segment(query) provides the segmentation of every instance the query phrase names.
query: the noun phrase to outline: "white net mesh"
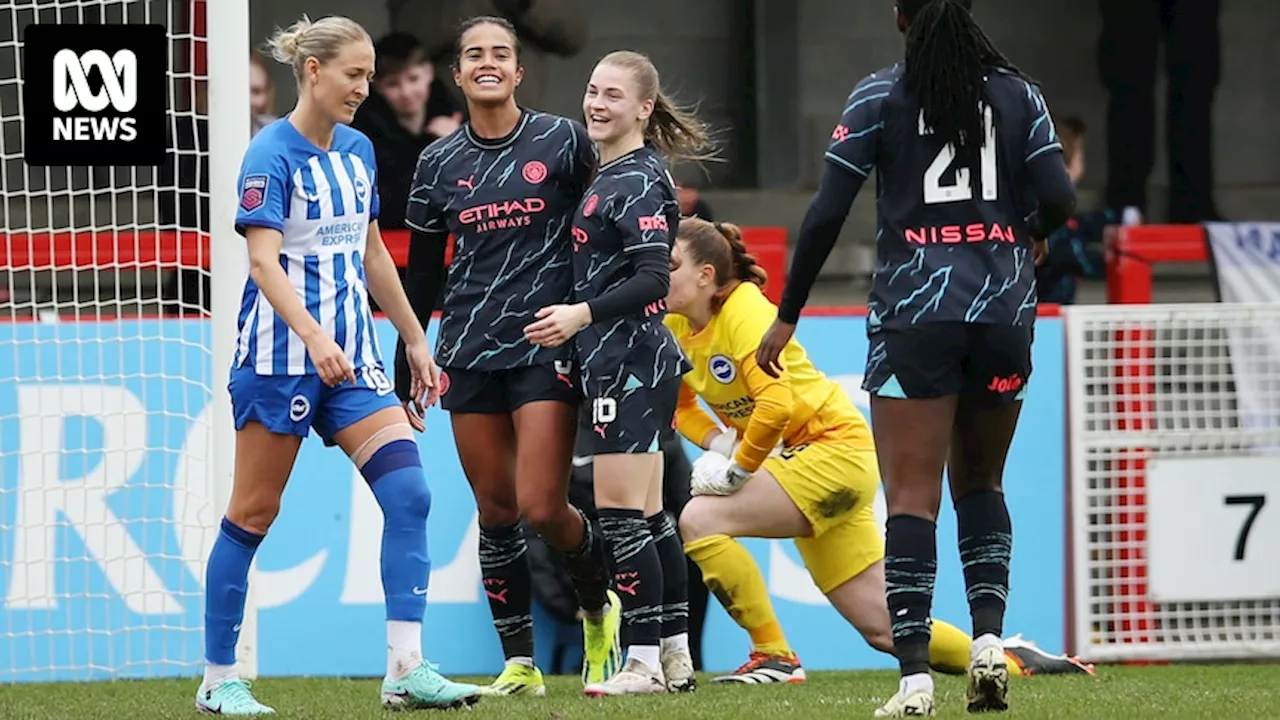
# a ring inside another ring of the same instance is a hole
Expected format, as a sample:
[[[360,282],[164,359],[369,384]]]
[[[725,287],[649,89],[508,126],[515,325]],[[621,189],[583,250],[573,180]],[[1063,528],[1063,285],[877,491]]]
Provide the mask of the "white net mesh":
[[[4,192],[0,215],[0,507],[0,682],[191,674],[201,658],[203,562],[212,541],[217,516],[209,501],[211,350],[207,297],[208,160],[202,32],[204,3],[194,0],[0,0],[0,152]],[[161,23],[169,30],[168,156],[163,167],[32,167],[22,161],[21,40],[30,23],[120,24]]]
[[[1078,307],[1067,312],[1071,528],[1071,632],[1077,654],[1097,661],[1232,658],[1280,655],[1280,569],[1269,541],[1280,536],[1280,473],[1234,474],[1243,463],[1273,461],[1280,450],[1280,305],[1194,305]],[[1240,486],[1250,487],[1247,497],[1272,497],[1245,529],[1249,507],[1238,507]],[[1172,483],[1170,469],[1201,468],[1175,495],[1151,479]],[[1160,564],[1175,569],[1176,590],[1154,569]],[[1257,586],[1275,588],[1259,594]]]

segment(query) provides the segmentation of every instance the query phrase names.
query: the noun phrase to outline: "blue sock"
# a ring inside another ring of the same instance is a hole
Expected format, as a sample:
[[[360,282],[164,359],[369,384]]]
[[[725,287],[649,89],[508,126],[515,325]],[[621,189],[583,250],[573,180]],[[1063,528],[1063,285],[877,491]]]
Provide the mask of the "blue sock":
[[[264,536],[249,532],[237,526],[224,517],[221,522],[221,527],[207,563],[205,603],[205,660],[214,665],[234,665],[236,645],[244,611],[249,569],[256,551]]]
[[[386,604],[387,620],[421,622],[425,612],[430,567],[426,525],[431,503],[431,498],[417,446],[412,440],[400,439],[384,445],[365,464],[361,470],[383,512],[384,524],[381,552],[381,572]]]

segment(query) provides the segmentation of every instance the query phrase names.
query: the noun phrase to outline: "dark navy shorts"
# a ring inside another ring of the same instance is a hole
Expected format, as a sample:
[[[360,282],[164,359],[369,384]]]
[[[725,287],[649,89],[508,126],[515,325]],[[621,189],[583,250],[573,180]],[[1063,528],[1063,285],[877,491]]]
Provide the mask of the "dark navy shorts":
[[[862,388],[872,395],[900,399],[926,399],[957,395],[977,397],[997,402],[1011,402],[1025,397],[1032,370],[1031,350],[1034,336],[1034,326],[1021,326],[952,322],[936,322],[901,328],[879,328],[869,333],[868,357]]]
[[[653,453],[660,449],[661,438],[670,433],[673,426],[682,378],[677,377],[662,382],[655,387],[640,386],[610,394],[598,394],[587,398],[580,412],[578,454],[585,456],[620,453],[633,454]]]
[[[443,409],[452,413],[508,414],[528,403],[538,401],[557,401],[577,406],[582,400],[575,364],[567,360],[558,360],[551,364],[520,367],[491,371],[442,368],[443,393],[440,400]]]

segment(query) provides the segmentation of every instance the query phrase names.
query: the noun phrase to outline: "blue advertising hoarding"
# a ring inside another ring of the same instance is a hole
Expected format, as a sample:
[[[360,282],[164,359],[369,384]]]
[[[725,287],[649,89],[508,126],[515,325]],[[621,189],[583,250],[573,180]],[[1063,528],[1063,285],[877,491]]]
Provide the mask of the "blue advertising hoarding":
[[[0,682],[191,674],[202,657],[202,561],[211,545],[218,517],[205,484],[210,423],[231,421],[210,416],[210,388],[227,374],[208,368],[209,325],[204,321],[148,320],[102,323],[0,325],[0,489]],[[385,661],[382,597],[377,563],[382,517],[366,485],[341,454],[313,439],[304,444],[278,520],[258,554],[259,670],[264,675],[381,676]],[[1064,385],[1062,324],[1054,317],[1038,321],[1031,388],[1006,471],[1006,492],[1016,531],[1007,629],[1056,648],[1064,636]],[[480,584],[475,507],[455,452],[447,415],[434,407],[419,443],[433,493],[429,538],[433,563],[424,651],[450,674],[495,673],[503,661]],[[893,659],[868,648],[813,587],[790,541],[751,540],[746,543],[766,577],[779,620],[806,666],[815,670],[890,667]],[[859,388],[867,345],[861,316],[805,318],[797,332],[818,367],[842,382],[865,413],[868,398]],[[955,543],[954,514],[945,502],[939,524],[939,574],[933,615],[968,629],[968,613]],[[744,661],[750,640],[713,601],[704,641],[704,662],[708,670],[729,670]],[[384,319],[377,322],[382,348],[394,348],[394,329]],[[539,629],[540,656],[550,650],[549,629]]]

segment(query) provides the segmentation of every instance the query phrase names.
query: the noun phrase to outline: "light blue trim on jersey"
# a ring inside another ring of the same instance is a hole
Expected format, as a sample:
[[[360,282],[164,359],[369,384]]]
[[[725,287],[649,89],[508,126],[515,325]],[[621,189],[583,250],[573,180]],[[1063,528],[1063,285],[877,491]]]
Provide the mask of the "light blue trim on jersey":
[[[1022,80],[1026,91],[1027,97],[1032,103],[1034,110],[1037,114],[1029,130],[1027,141],[1029,145],[1034,147],[1039,140],[1040,145],[1028,153],[1025,162],[1030,162],[1035,158],[1047,152],[1054,150],[1062,150],[1062,146],[1046,104],[1041,93],[1029,82]]]
[[[825,158],[843,167],[859,174],[865,178],[869,178],[870,172],[859,167],[853,164],[831,151],[825,152]]]
[[[1055,150],[1062,151],[1063,147],[1060,143],[1056,142],[1045,146],[1029,154],[1026,158],[1025,162],[1029,163],[1036,158],[1044,154]]]
[[[883,99],[888,97],[890,93],[886,92],[862,97],[848,105],[843,112],[846,114],[859,106],[863,104],[877,100]],[[888,81],[884,81],[883,84],[894,84],[893,82]],[[856,96],[858,91],[854,91]],[[883,83],[872,83],[875,84],[881,84]]]
[[[885,124],[881,121],[863,130],[849,133],[844,139],[857,139],[884,128]]]

